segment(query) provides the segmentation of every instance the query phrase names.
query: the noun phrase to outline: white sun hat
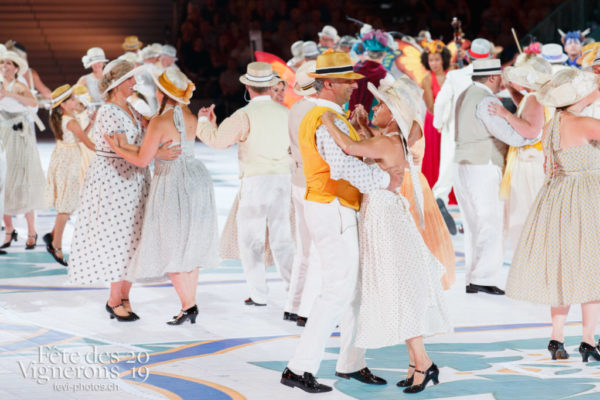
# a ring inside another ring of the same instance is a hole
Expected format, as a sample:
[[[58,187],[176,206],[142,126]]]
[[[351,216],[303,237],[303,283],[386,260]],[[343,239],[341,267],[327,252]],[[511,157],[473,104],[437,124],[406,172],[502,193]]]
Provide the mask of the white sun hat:
[[[539,90],[539,88],[550,80],[552,76],[552,65],[544,58],[539,56],[535,56],[530,58],[521,65],[514,67],[508,67],[503,70],[503,75],[508,81],[532,90]]]
[[[598,78],[594,74],[574,68],[566,68],[555,73],[550,81],[540,88],[536,95],[539,102],[545,106],[559,108],[568,106],[576,103],[598,89]]]
[[[548,44],[543,44],[542,49],[541,56],[547,60],[551,64],[563,64],[569,57],[563,52],[563,48],[560,44],[552,43]]]
[[[147,71],[147,66],[143,65],[138,67],[133,67],[133,64],[128,62],[128,61],[117,59],[110,62],[104,67],[103,71],[103,75],[107,75],[114,68],[118,65],[124,63],[130,64],[133,68],[122,76],[112,81],[103,94],[104,96],[111,90],[118,86],[124,82],[128,79],[136,75]]]
[[[167,44],[163,45],[161,50],[160,53],[161,56],[166,56],[172,58],[176,61],[177,61],[177,51],[175,47],[171,45]]]
[[[14,51],[10,50],[0,52],[0,60],[9,60],[16,64],[18,69],[18,75],[23,75],[28,69],[28,64],[26,60],[21,57]]]
[[[86,54],[82,58],[82,62],[85,69],[90,68],[93,64],[101,62],[108,62],[108,61],[102,48],[98,47],[93,47],[88,49]]]

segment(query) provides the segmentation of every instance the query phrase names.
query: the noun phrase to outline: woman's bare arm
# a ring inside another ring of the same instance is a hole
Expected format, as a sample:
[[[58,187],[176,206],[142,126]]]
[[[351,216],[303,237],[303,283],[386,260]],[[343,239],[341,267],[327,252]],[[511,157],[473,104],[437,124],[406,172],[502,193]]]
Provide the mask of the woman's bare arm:
[[[77,121],[74,119],[67,123],[67,128],[88,148],[93,151],[95,151],[95,146],[86,133],[81,127]]]
[[[531,96],[527,99],[520,117],[510,112],[500,104],[496,103],[490,103],[489,110],[490,115],[496,115],[504,119],[523,137],[529,139],[533,139],[539,136],[544,124],[544,107],[536,100],[534,96]]]
[[[379,136],[357,142],[353,140],[336,126],[334,122],[336,116],[332,111],[327,111],[321,117],[323,124],[327,127],[328,131],[338,146],[347,154],[360,157],[379,158],[384,154],[387,146],[387,138]]]

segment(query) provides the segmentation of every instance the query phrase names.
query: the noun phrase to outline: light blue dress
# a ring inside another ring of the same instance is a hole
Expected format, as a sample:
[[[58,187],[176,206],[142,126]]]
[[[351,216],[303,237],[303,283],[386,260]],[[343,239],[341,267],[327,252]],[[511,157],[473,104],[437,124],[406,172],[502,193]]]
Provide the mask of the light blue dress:
[[[194,156],[194,140],[186,140],[185,126],[181,108],[177,105],[173,110],[173,117],[175,125],[180,134],[182,153],[177,159],[169,161],[155,159],[155,169],[145,210],[140,243],[134,256],[128,279],[134,281],[158,281],[167,279],[170,272],[189,272],[197,267],[203,268],[218,266],[218,233],[217,218],[212,178],[203,163]]]

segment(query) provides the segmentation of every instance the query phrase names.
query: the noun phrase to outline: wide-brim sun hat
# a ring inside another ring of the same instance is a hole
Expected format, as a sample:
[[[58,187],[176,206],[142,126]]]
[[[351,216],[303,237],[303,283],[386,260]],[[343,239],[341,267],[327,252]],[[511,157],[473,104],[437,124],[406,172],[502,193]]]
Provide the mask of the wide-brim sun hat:
[[[316,64],[316,69],[314,73],[308,73],[307,75],[312,78],[331,79],[349,79],[356,80],[364,78],[364,75],[354,72],[353,67],[353,62],[350,56],[344,52],[332,51],[321,54],[317,57]]]
[[[404,98],[400,87],[396,88],[393,86],[383,85],[378,89],[375,85],[368,81],[367,87],[368,89],[378,101],[383,103],[387,106],[405,138],[409,135],[412,123],[416,118],[416,114],[413,109],[410,102],[412,100],[408,98]],[[403,83],[398,83],[399,87]]]
[[[104,97],[111,90],[115,88],[124,82],[128,79],[135,76],[135,75],[143,73],[147,71],[147,66],[143,65],[141,66],[135,67],[117,79],[113,80],[107,88],[103,93]],[[110,62],[104,67],[103,71],[103,75],[107,74],[117,65],[121,63],[125,63],[132,64],[124,60],[117,59]]]
[[[159,90],[168,97],[180,103],[187,105],[189,104],[196,86],[176,67],[170,67],[161,73],[155,70],[152,74],[154,82]]]
[[[117,59],[129,62],[133,64],[138,64],[142,62],[142,61],[138,53],[132,52],[126,52],[118,57]]]
[[[109,61],[106,57],[104,52],[102,48],[98,47],[93,47],[88,49],[86,54],[82,58],[82,62],[85,69],[90,68],[94,64],[101,62],[105,63]]]
[[[537,90],[551,79],[552,75],[552,65],[542,57],[536,56],[530,58],[521,65],[513,67],[508,67],[504,69],[503,74],[504,78],[508,81],[535,91]]]
[[[65,84],[55,89],[51,94],[51,109],[57,108],[61,103],[70,98],[73,93],[73,88],[69,84]]]
[[[566,107],[576,103],[598,89],[599,80],[594,74],[574,68],[566,68],[555,73],[552,77],[550,81],[540,88],[536,95],[537,99],[542,105],[550,107],[559,108]]]
[[[250,86],[259,87],[270,87],[275,85],[281,81],[274,73],[272,67],[269,63],[263,62],[252,62],[247,65],[247,71],[245,75],[240,76],[239,80],[242,84]]]
[[[293,89],[295,93],[301,96],[308,96],[316,93],[314,86],[315,79],[308,76],[308,73],[314,73],[316,69],[316,61],[310,60],[301,65],[296,72],[296,81],[295,85]]]
[[[23,75],[28,69],[28,64],[26,60],[21,57],[15,52],[11,50],[0,52],[0,60],[9,60],[16,64],[18,69],[17,75]]]

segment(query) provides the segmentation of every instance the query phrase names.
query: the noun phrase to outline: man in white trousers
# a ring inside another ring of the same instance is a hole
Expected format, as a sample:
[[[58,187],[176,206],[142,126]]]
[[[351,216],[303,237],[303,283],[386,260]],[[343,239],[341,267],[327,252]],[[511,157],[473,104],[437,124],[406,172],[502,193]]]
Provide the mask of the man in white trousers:
[[[445,221],[451,234],[456,234],[456,224],[447,210],[449,195],[453,186],[455,141],[454,142],[456,104],[459,97],[472,83],[471,77],[473,68],[470,64],[460,69],[450,71],[446,74],[446,78],[435,100],[433,125],[441,134],[439,176],[432,190]],[[482,38],[473,39],[472,46],[467,50],[470,60],[493,58],[490,42]]]
[[[289,155],[288,116],[288,109],[272,100],[269,94],[270,87],[275,85],[280,81],[274,74],[270,64],[262,62],[254,62],[247,65],[247,73],[239,78],[245,85],[251,99],[248,105],[238,110],[217,127],[214,106],[200,109],[197,137],[206,144],[214,148],[223,149],[238,143],[238,156],[241,181],[239,207],[237,214],[237,241],[250,295],[245,304],[251,306],[266,306],[268,292],[265,267],[263,259],[267,228],[269,233],[269,242],[275,263],[284,281],[289,282],[294,254],[294,244],[290,224],[291,187],[290,178],[291,159]]]
[[[315,79],[308,76],[307,73],[314,73],[316,68],[316,61],[308,61],[300,66],[296,73],[296,84],[293,91],[304,97],[297,102],[290,108],[288,127],[291,155],[293,160],[291,181],[292,185],[292,200],[294,207],[296,231],[296,248],[292,270],[287,302],[284,311],[284,320],[295,321],[298,326],[305,326],[311,307],[320,290],[320,278],[318,262],[318,255],[314,253],[315,248],[307,225],[304,211],[306,184],[302,160],[298,143],[298,132],[301,121],[310,109],[316,106],[316,101],[317,94],[314,85]]]
[[[298,140],[303,163],[306,182],[305,204],[304,208],[309,231],[320,257],[320,268],[323,283],[295,353],[281,377],[281,383],[290,387],[297,387],[309,393],[331,392],[331,387],[318,383],[315,377],[324,354],[326,344],[336,324],[340,321],[340,352],[336,368],[336,375],[346,379],[352,378],[368,384],[387,384],[384,380],[372,374],[366,366],[364,349],[357,348],[354,343],[360,296],[358,292],[359,256],[357,213],[360,206],[360,192],[367,192],[374,189],[395,187],[401,180],[401,171],[395,171],[392,175],[346,154],[337,146],[320,118],[325,111],[332,111],[337,114],[336,125],[355,140],[360,140],[356,131],[345,117],[341,106],[348,101],[353,90],[357,87],[356,80],[364,77],[353,72],[353,64],[349,55],[342,52],[328,52],[317,56],[316,72],[308,76],[315,78],[314,86],[319,95],[317,105],[307,113],[300,124]]]
[[[533,143],[536,139],[526,139],[521,136],[503,119],[490,113],[489,108],[492,103],[502,104],[495,95],[501,88],[501,65],[498,59],[482,59],[473,61],[472,83],[458,99],[456,107],[456,136],[454,189],[464,221],[465,237],[466,293],[479,292],[503,296],[504,292],[496,286],[499,280],[498,274],[503,262],[503,227],[504,205],[499,195],[499,190],[506,153],[509,145],[518,147]]]

